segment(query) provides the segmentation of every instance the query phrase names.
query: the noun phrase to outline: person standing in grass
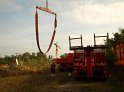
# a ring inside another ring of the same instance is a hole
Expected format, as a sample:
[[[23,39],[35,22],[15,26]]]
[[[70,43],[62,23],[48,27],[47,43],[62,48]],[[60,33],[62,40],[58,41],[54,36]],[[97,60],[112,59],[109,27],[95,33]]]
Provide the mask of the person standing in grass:
[[[56,64],[55,61],[52,61],[51,66],[51,77],[55,77]]]
[[[70,78],[72,75],[72,67],[70,65],[67,70],[67,73]]]

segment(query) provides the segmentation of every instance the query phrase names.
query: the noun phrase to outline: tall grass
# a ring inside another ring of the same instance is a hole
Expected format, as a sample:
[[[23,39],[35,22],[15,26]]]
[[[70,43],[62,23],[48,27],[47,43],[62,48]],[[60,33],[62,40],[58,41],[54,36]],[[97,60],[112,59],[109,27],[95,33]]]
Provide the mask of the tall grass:
[[[10,57],[12,56],[7,56],[3,58],[1,58],[1,62],[2,62],[0,65],[0,74],[3,75],[8,75],[6,76],[11,75],[16,75],[23,74],[32,73],[36,73],[41,72],[48,71],[50,67],[50,63],[46,56],[47,55],[45,55],[38,53],[36,54],[38,55],[31,55],[31,54],[27,52],[25,53],[24,54],[17,57],[18,61],[18,65],[16,65],[15,59],[17,58],[14,56]]]
[[[30,62],[19,61],[19,65],[18,66],[17,65],[18,69],[25,71],[32,71],[36,72],[41,71],[48,71],[50,66],[50,63],[46,60],[42,61],[38,61],[38,60],[33,59],[31,60],[30,61]]]

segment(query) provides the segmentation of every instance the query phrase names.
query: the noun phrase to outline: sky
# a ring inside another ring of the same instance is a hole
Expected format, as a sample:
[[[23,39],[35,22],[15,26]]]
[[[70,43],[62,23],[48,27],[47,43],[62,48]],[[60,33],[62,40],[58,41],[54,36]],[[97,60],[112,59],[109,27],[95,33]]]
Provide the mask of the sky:
[[[48,0],[48,8],[52,10],[57,13],[57,20],[58,24],[55,38],[54,43],[57,42],[61,48],[59,51],[59,55],[70,52],[69,47],[69,43],[68,38],[69,36],[74,37],[80,37],[81,34],[83,38],[83,45],[85,46],[89,45],[93,45],[93,37],[94,33],[97,35],[105,35],[109,33],[110,38],[112,37],[112,33],[118,32],[118,31],[120,27],[124,28],[124,0]],[[30,53],[34,52],[38,52],[37,43],[36,45],[35,26],[35,14],[36,8],[34,7],[38,6],[45,7],[45,0],[0,0],[0,56],[10,55],[14,55],[15,53],[19,53],[21,54],[25,52],[30,52]],[[45,53],[47,49],[52,35],[53,29],[54,20],[54,16],[45,12],[38,10],[39,18],[39,36],[41,48]],[[49,55],[55,56],[55,45],[52,45],[50,52],[46,54]],[[97,39],[97,44],[103,44],[103,40],[105,40],[105,38],[100,38],[102,39]],[[78,40],[72,42],[72,45],[80,45]]]

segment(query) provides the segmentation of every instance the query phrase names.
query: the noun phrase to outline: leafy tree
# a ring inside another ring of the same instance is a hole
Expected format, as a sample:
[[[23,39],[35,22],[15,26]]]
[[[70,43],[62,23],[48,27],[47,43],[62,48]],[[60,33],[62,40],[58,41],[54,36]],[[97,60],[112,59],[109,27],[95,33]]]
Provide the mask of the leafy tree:
[[[29,61],[30,61],[30,56],[31,56],[29,52],[25,52],[24,54],[23,52],[22,59],[22,60],[26,62]]]
[[[47,61],[47,57],[46,54],[43,54],[39,52],[37,54],[37,60],[40,61]]]
[[[117,48],[115,47],[119,44],[124,44],[124,29],[122,27],[121,29],[120,27],[119,32],[113,33],[114,38],[112,38],[108,40],[111,47]]]
[[[2,57],[0,59],[0,64],[4,64],[4,61]]]
[[[15,56],[10,57],[12,56],[5,56],[3,59],[3,63],[6,64],[16,63],[15,62]]]
[[[107,51],[107,57],[108,61],[113,61],[113,64],[116,60],[116,55],[117,57],[116,52],[116,46],[122,44],[124,44],[124,28],[120,28],[119,31],[120,32],[113,33],[113,35],[114,37],[108,40],[109,45],[110,47]],[[111,53],[111,48],[115,49],[114,50],[114,54],[112,51]]]
[[[65,58],[67,55],[67,53],[65,53],[60,56],[61,58]]]

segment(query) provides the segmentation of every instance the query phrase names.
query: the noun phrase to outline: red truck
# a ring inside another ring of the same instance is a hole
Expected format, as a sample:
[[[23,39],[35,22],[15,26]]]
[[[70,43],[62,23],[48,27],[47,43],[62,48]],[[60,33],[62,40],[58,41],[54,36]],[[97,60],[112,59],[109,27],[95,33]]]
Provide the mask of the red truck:
[[[58,63],[58,67],[60,71],[67,71],[69,67],[70,68],[72,69],[73,65],[73,63],[74,53],[69,53],[65,56],[67,57],[61,58],[57,58],[56,61],[57,65]]]
[[[69,40],[70,50],[73,50],[74,52],[73,62],[73,66],[72,71],[73,69],[73,77],[76,79],[82,78],[86,78],[90,79],[93,78],[97,78],[106,80],[108,77],[108,69],[106,61],[106,51],[107,45],[96,45],[96,40],[95,38],[102,37],[107,37],[108,40],[108,34],[107,32],[107,36],[95,36],[95,33],[94,35],[94,46],[89,46],[83,47],[82,42],[82,36],[79,38],[70,38],[70,37],[69,35]],[[81,45],[79,46],[71,46],[71,40],[75,40],[73,39],[77,39],[81,40]]]

